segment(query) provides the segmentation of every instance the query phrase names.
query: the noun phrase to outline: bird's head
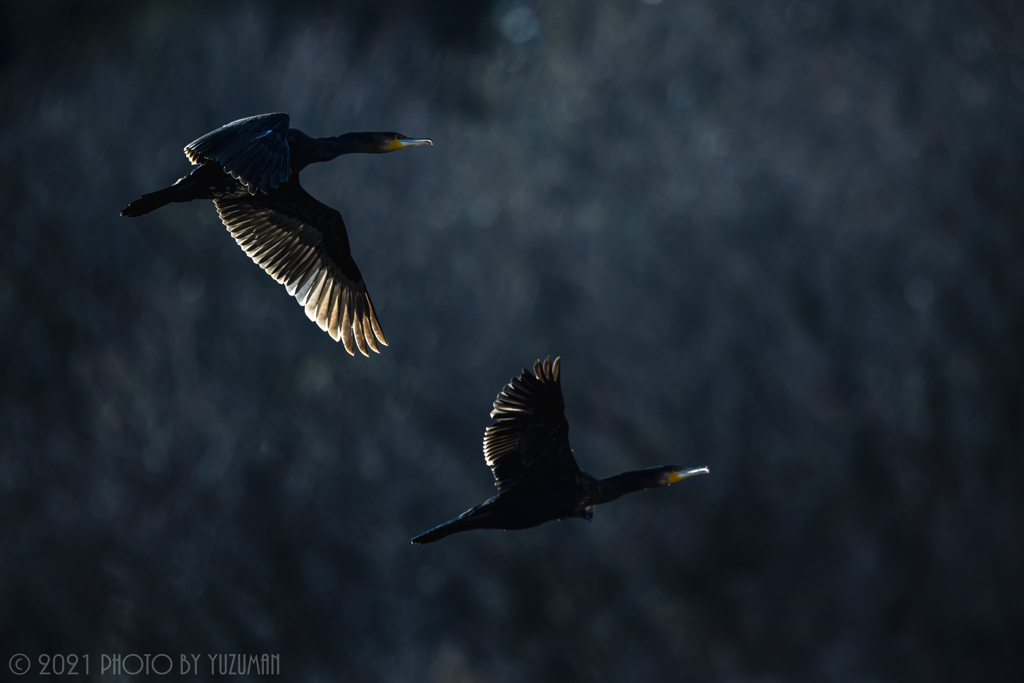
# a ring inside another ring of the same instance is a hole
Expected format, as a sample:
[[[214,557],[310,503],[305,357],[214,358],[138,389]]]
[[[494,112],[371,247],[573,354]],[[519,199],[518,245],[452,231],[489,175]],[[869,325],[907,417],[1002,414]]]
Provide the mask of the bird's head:
[[[430,139],[414,139],[398,133],[390,132],[374,133],[378,137],[377,144],[381,152],[389,152],[416,146],[433,144]]]
[[[692,468],[687,468],[671,465],[658,468],[659,472],[659,481],[660,485],[665,486],[670,485],[689,477],[699,474],[709,473],[708,467]]]

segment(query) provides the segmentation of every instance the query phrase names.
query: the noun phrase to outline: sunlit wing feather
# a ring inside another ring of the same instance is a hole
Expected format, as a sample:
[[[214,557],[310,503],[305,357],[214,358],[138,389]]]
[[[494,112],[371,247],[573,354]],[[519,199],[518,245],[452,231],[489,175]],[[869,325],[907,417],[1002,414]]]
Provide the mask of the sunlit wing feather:
[[[491,468],[499,491],[505,491],[522,482],[536,478],[571,477],[580,472],[568,442],[568,424],[564,415],[564,406],[559,379],[560,359],[556,358],[553,364],[550,359],[535,363],[533,374],[524,369],[520,377],[512,379],[497,397],[491,415],[497,422],[485,429],[483,448],[486,462]]]
[[[303,306],[308,317],[336,341],[341,340],[349,354],[354,355],[356,350],[367,356],[369,350],[380,353],[378,343],[387,345],[370,298],[358,269],[347,252],[347,239],[340,214],[310,198],[321,210],[315,214],[297,216],[256,197],[215,199],[215,204],[222,221],[245,252],[288,291]],[[337,247],[343,240],[345,249]]]
[[[225,171],[245,185],[252,195],[261,190],[264,194],[289,179],[290,150],[287,140],[290,116],[284,113],[271,113],[246,118],[235,121],[202,136],[185,147],[185,153],[193,165],[213,161],[222,165]]]

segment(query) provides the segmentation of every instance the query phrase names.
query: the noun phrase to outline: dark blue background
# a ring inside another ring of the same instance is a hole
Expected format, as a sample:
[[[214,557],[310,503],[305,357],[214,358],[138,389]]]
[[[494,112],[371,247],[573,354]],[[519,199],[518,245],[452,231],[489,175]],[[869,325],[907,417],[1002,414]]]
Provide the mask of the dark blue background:
[[[1024,638],[1022,456],[1024,413],[1024,6],[1021,2],[810,2],[583,0],[567,2],[407,2],[376,3],[16,2],[0,6],[0,653],[113,653],[280,653],[282,676],[303,681],[1017,681]],[[391,345],[380,356],[351,358],[234,245],[209,202],[172,206],[135,221],[117,216],[127,202],[188,172],[184,144],[237,117],[282,110],[308,135],[391,129],[436,143],[399,154],[342,158],[303,173],[308,191],[345,214],[353,248]],[[492,398],[513,373],[546,355],[561,355],[570,436],[581,466],[599,476],[664,463],[710,467],[712,474],[599,507],[591,524],[576,519],[523,532],[470,532],[421,548],[407,539],[493,494],[480,446]]]

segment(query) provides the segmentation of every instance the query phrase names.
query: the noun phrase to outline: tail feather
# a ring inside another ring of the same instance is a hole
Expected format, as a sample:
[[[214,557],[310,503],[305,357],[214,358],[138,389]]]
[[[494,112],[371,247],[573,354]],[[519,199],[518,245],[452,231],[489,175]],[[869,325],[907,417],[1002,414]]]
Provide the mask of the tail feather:
[[[482,514],[477,513],[477,508],[473,508],[460,516],[435,527],[411,539],[412,544],[423,544],[435,542],[457,532],[478,528],[482,528],[486,526],[485,518],[489,516],[486,512]]]
[[[174,186],[156,192],[143,195],[142,197],[132,202],[121,211],[121,216],[132,217],[138,217],[158,209],[175,200],[176,194]]]

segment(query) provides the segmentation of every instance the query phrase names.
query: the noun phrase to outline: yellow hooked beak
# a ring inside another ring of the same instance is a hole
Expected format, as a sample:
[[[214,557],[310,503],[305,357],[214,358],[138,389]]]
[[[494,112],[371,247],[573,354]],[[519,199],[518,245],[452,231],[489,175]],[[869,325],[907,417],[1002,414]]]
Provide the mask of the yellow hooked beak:
[[[394,151],[410,147],[424,145],[433,145],[432,141],[429,139],[412,139],[408,138],[400,139],[397,138],[389,143],[388,151]]]
[[[671,473],[668,477],[668,483],[672,484],[694,475],[700,474],[709,473],[709,469],[706,467],[702,467]]]

